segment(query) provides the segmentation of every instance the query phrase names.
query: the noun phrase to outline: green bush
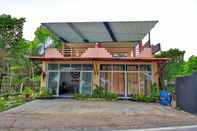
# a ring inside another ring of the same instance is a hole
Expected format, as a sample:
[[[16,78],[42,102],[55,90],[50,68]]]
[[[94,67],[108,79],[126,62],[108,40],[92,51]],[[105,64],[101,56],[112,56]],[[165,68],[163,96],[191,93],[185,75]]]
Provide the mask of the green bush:
[[[117,100],[118,98],[118,96],[114,93],[107,91],[106,89],[101,86],[95,85],[96,87],[93,91],[92,95],[88,95],[80,94],[81,93],[74,94],[74,98],[80,100],[105,100],[110,101]]]
[[[151,91],[150,95],[145,96],[147,95],[136,95],[132,97],[133,100],[145,102],[154,102],[158,101],[160,97],[159,94],[159,88],[158,88],[156,83],[153,83],[151,87]]]
[[[111,101],[118,100],[118,98],[117,94],[116,94],[112,92],[105,92],[104,97],[105,100]]]
[[[159,88],[158,88],[156,83],[153,83],[151,87],[151,92],[150,96],[153,100],[158,101],[160,97],[159,90]]]
[[[93,90],[92,97],[97,98],[103,98],[105,95],[106,91],[102,86],[94,85],[97,87]]]
[[[0,97],[0,112],[11,108],[15,107],[24,103],[25,103],[25,100],[23,96],[21,95],[16,96],[10,95],[11,96],[7,95],[5,96],[7,97]]]
[[[24,91],[23,89],[23,94],[33,94],[33,91],[31,87],[25,87]]]

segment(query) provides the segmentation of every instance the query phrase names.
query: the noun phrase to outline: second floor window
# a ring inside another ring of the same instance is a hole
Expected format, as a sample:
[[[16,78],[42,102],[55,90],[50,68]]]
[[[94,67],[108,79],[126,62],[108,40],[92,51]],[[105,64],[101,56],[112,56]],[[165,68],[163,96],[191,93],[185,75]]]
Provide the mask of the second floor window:
[[[128,57],[128,53],[124,52],[115,52],[111,55],[114,57],[121,58],[119,57],[123,58],[121,57],[125,58],[123,57]]]

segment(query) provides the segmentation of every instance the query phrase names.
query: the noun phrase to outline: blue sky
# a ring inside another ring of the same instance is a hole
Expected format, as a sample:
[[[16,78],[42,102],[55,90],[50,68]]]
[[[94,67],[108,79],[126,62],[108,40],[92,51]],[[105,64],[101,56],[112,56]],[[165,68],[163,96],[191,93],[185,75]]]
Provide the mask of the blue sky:
[[[54,22],[77,21],[112,21],[145,20],[159,20],[159,22],[151,32],[151,40],[153,44],[159,43],[163,44],[161,49],[166,50],[170,48],[178,48],[182,50],[186,50],[186,58],[192,55],[197,55],[197,43],[196,39],[197,35],[197,0],[132,0],[55,0],[0,0],[0,14],[9,14],[15,17],[26,17],[26,22],[24,26],[24,38],[31,40],[34,38],[34,32],[38,26],[39,27],[41,22]]]

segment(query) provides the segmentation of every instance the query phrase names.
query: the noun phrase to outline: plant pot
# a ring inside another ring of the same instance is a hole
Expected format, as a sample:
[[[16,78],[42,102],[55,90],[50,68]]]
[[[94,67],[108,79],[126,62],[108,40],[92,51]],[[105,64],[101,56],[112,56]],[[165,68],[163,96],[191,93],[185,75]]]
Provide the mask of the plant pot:
[[[31,101],[32,99],[32,94],[25,94],[25,100],[27,101]]]

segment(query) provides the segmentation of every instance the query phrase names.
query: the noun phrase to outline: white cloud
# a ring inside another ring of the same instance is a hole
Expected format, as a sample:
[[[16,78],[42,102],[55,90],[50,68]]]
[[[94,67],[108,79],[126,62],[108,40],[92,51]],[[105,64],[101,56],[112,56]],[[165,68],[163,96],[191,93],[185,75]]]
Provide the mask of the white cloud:
[[[159,22],[156,26],[151,33],[151,39],[152,43],[161,43],[164,50],[171,48],[179,48],[187,52],[186,56],[187,58],[193,54],[197,56],[197,46],[196,37],[197,25],[196,27],[197,19],[197,0],[166,0],[162,1],[158,0],[60,0],[56,1],[52,0],[0,0],[0,14],[4,13],[9,14],[16,17],[26,17],[26,22],[24,26],[24,38],[32,40],[34,36],[34,32],[41,22],[47,22],[70,21],[100,21],[141,20],[159,20]]]

